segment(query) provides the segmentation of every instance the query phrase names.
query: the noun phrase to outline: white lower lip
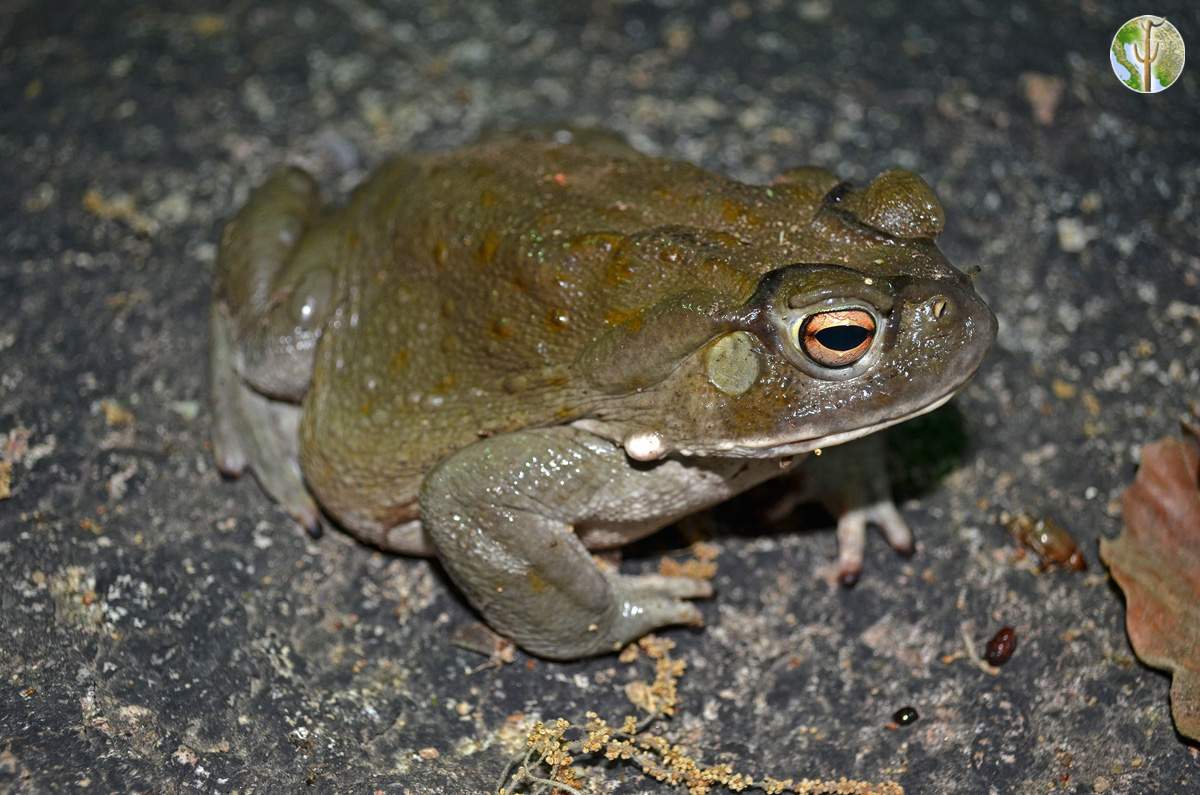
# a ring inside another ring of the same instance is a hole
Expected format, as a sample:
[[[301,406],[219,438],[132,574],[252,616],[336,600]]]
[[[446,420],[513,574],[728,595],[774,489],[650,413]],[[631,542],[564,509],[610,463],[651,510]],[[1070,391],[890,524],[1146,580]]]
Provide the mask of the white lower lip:
[[[804,451],[808,451],[822,447],[829,447],[871,434],[886,428],[909,420],[933,411],[944,405],[957,394],[957,389],[924,407],[903,417],[878,423],[864,428],[820,438],[814,441],[798,443],[806,446]]]
[[[760,439],[715,452],[721,455],[733,455],[741,457],[766,458],[783,457],[805,453],[821,448],[830,447],[860,438],[933,411],[946,404],[959,390],[954,390],[931,403],[907,415],[850,431],[830,435],[811,440],[781,443],[776,440]]]

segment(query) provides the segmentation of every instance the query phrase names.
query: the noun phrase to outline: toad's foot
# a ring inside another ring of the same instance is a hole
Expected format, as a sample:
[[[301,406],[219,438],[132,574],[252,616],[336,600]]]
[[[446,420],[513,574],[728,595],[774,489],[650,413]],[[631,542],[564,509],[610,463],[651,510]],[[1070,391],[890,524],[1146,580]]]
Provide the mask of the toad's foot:
[[[913,534],[892,501],[882,436],[876,434],[826,449],[820,457],[809,457],[798,472],[799,488],[795,493],[796,499],[820,501],[837,519],[837,535],[839,551],[833,574],[843,586],[853,586],[862,574],[867,525],[879,526],[890,545],[900,554],[911,555],[914,550]]]
[[[709,598],[713,595],[712,585],[708,581],[689,577],[652,575],[610,575],[614,596],[621,606],[620,615],[607,630],[606,641],[616,647],[620,647],[656,628],[668,625],[704,626],[703,616],[696,606],[684,600],[690,599]]]
[[[852,586],[857,583],[863,568],[863,558],[868,524],[876,525],[881,529],[889,544],[899,553],[906,556],[912,555],[915,549],[913,534],[890,498],[872,504],[854,507],[844,511],[837,519],[837,535],[839,551],[836,567],[838,581],[845,586]]]
[[[602,651],[615,651],[656,629],[673,625],[701,627],[705,624],[699,609],[686,599],[710,598],[713,593],[712,584],[695,578],[657,575],[608,575],[614,609],[607,611],[603,621],[588,625],[589,634],[594,635],[591,642]]]

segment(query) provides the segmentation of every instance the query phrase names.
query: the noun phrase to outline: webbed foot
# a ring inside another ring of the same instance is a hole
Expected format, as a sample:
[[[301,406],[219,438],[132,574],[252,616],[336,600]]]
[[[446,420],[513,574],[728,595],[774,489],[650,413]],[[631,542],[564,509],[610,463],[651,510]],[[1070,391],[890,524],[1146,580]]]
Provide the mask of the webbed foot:
[[[709,598],[714,594],[710,581],[688,577],[650,574],[646,575],[618,575],[610,576],[614,599],[622,605],[619,616],[612,621],[606,631],[607,643],[618,648],[659,627],[670,625],[704,626],[704,619],[698,608],[687,600]]]

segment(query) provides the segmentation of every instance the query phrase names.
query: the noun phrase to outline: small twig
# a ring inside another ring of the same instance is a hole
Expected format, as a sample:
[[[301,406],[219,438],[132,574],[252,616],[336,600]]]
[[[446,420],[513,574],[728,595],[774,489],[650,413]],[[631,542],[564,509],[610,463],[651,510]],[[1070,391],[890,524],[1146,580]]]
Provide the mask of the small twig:
[[[1001,670],[997,667],[993,666],[988,663],[978,655],[973,641],[970,636],[970,630],[968,624],[964,622],[960,626],[960,632],[966,649],[967,657],[978,667],[984,672],[994,676],[998,675]]]
[[[555,789],[559,789],[564,791],[573,795],[586,795],[582,791],[570,785],[554,780],[537,777],[527,773],[527,778],[532,782]]]
[[[634,735],[642,733],[661,718],[664,717],[663,713],[658,712],[649,715],[636,725]]]
[[[501,776],[495,788],[496,793],[505,788],[513,774],[512,772],[514,765],[519,765],[518,772],[523,772],[527,775],[527,767],[533,752],[532,748],[525,753],[523,760],[519,757],[515,757],[507,763]],[[520,783],[520,779],[515,783]],[[522,760],[518,763],[518,759]]]
[[[500,668],[504,663],[497,658],[491,658],[476,666],[465,671],[467,676],[472,676],[486,670]]]

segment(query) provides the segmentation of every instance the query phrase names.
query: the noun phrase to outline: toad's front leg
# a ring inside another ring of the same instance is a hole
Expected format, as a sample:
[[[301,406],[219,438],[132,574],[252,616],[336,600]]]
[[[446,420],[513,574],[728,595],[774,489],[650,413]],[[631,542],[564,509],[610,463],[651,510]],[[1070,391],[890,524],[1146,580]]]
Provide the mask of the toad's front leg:
[[[862,572],[868,525],[877,525],[892,548],[904,556],[913,554],[915,546],[912,532],[893,502],[886,466],[884,437],[877,433],[866,437],[826,449],[821,456],[810,457],[796,476],[800,487],[792,494],[795,502],[818,500],[837,520],[838,559],[836,565],[837,578],[843,585],[852,586],[857,582]],[[782,504],[776,508],[777,514],[793,506]]]
[[[676,461],[649,468],[633,468],[620,447],[574,428],[558,427],[523,431],[483,440],[445,459],[425,480],[421,495],[422,522],[450,576],[493,627],[533,654],[556,659],[574,659],[613,651],[657,627],[674,624],[701,625],[701,613],[687,599],[711,596],[708,581],[654,575],[637,577],[604,572],[597,566],[577,533],[643,535],[697,508],[722,498],[725,486],[719,473],[711,473],[714,489],[704,488],[709,472],[684,472]]]

